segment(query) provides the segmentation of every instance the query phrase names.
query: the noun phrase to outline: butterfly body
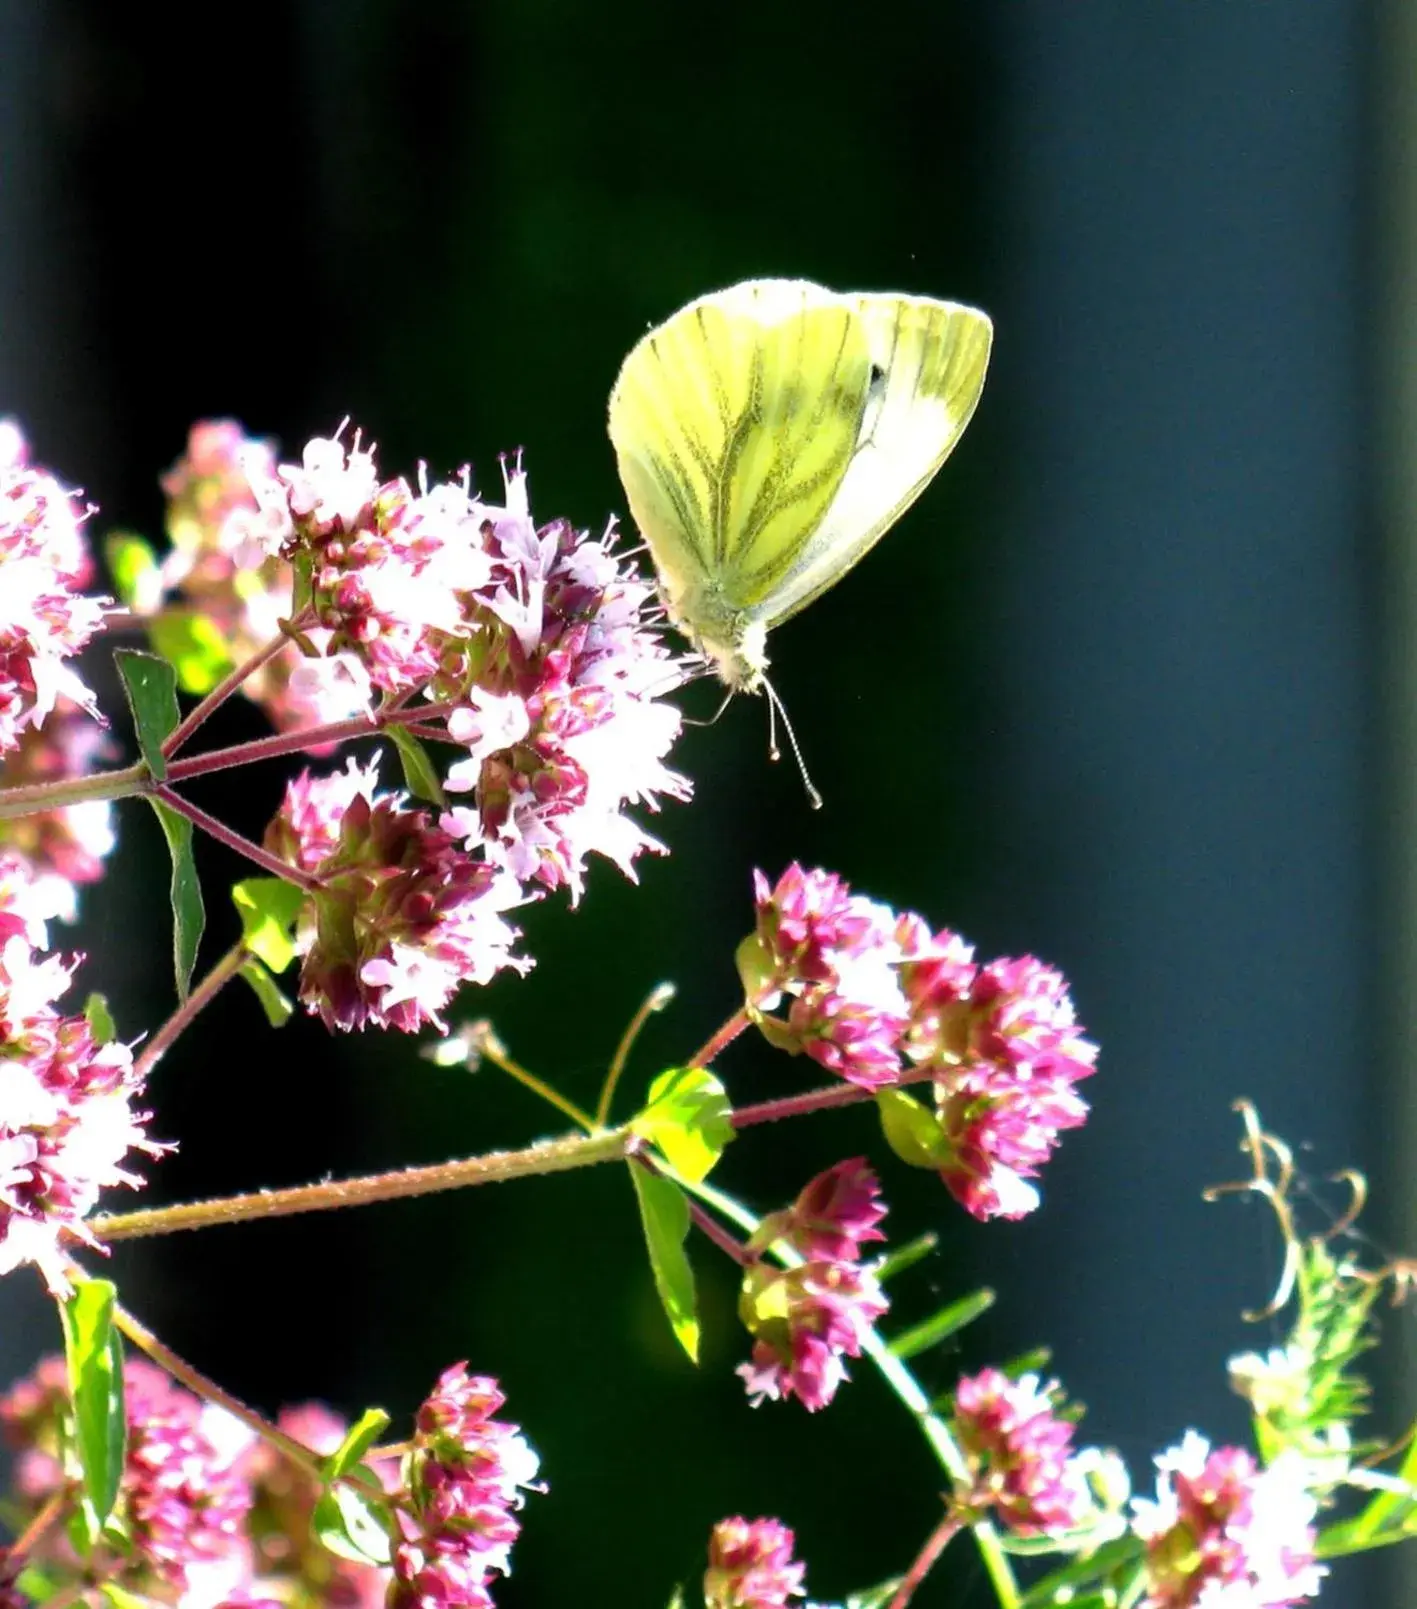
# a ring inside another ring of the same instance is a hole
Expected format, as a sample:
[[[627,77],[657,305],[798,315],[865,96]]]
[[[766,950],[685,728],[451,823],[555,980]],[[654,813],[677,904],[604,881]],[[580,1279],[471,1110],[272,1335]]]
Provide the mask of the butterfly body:
[[[992,331],[988,317],[970,308],[926,298],[832,292],[805,280],[752,280],[692,302],[642,339],[625,360],[609,401],[609,430],[632,513],[653,558],[669,617],[733,690],[756,691],[765,677],[767,632],[812,601],[864,555],[924,489],[963,431],[982,388]]]

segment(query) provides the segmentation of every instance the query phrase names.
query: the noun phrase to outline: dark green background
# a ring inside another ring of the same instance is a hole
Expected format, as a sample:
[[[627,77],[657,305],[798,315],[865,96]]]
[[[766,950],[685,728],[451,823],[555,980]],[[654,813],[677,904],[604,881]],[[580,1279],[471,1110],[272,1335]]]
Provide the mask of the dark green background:
[[[644,862],[638,888],[598,865],[581,910],[549,898],[525,920],[536,972],[468,1000],[536,1072],[589,1102],[621,1028],[651,985],[673,979],[680,997],[645,1033],[626,1094],[694,1046],[734,1005],[733,947],[751,921],[749,872],[800,858],[969,934],[987,954],[1035,949],[1065,968],[1103,1053],[1092,1121],[1048,1170],[1045,1212],[1023,1226],[969,1224],[934,1181],[891,1165],[864,1111],[756,1133],[726,1159],[723,1181],[766,1210],[819,1167],[865,1149],[886,1169],[895,1232],[940,1231],[941,1251],[897,1295],[906,1319],[987,1280],[1001,1303],[958,1351],[923,1360],[927,1385],[1041,1343],[1141,1479],[1151,1452],[1196,1422],[1218,1437],[1243,1433],[1221,1366],[1271,1274],[1261,1220],[1199,1205],[1199,1186],[1233,1169],[1230,1096],[1247,1092],[1326,1169],[1362,1159],[1369,782],[1368,547],[1363,511],[1362,26],[1349,7],[899,4],[360,4],[226,8],[180,32],[141,8],[0,6],[9,69],[4,394],[41,454],[103,506],[94,525],[158,526],[157,480],[196,416],[233,415],[292,452],[348,415],[376,442],[386,474],[472,463],[491,491],[499,451],[525,447],[534,513],[596,527],[622,503],[602,416],[618,360],[643,330],[694,295],[754,274],[805,275],[840,288],[899,289],[978,302],[998,320],[997,362],[976,421],[938,483],[861,569],[773,639],[775,675],[828,808],[814,815],[790,766],[767,763],[765,709],[745,699],[677,750],[697,795],[654,822],[672,855]],[[828,1413],[746,1405],[732,1369],[745,1353],[727,1270],[699,1246],[706,1344],[697,1374],[675,1350],[652,1297],[627,1182],[610,1170],[125,1249],[114,1263],[137,1308],[191,1359],[263,1406],[314,1395],[406,1413],[453,1358],[499,1375],[546,1468],[502,1602],[655,1604],[699,1569],[707,1528],[726,1512],[775,1513],[797,1528],[814,1596],[830,1598],[901,1568],[933,1521],[938,1480],[912,1428],[865,1367]],[[521,1143],[557,1125],[500,1075],[434,1071],[395,1035],[335,1041],[307,1022],[269,1036],[250,997],[233,990],[159,1070],[155,1130],[183,1148],[154,1172],[153,1200],[290,1182]],[[118,869],[89,899],[83,941],[128,1033],[158,1022],[169,1006],[161,853],[153,823],[125,808]],[[280,794],[280,766],[220,777],[193,795],[255,836]],[[720,1068],[739,1101],[800,1087],[803,1068],[745,1041]],[[954,1604],[981,1586],[971,1553],[958,1547],[918,1601]],[[219,892],[237,868],[208,851],[214,955],[234,931]],[[263,729],[245,708],[212,725],[213,743]]]

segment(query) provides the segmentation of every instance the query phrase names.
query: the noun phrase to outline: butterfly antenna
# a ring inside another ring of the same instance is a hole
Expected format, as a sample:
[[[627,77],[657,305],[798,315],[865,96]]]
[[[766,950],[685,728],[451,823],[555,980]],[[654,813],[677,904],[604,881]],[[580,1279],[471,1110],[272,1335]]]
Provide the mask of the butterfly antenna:
[[[781,757],[776,740],[776,718],[780,716],[807,795],[810,807],[815,810],[823,807],[823,798],[811,780],[786,709],[771,683],[764,676],[762,684],[768,700],[770,717],[769,738],[769,750],[771,759],[775,761]]]

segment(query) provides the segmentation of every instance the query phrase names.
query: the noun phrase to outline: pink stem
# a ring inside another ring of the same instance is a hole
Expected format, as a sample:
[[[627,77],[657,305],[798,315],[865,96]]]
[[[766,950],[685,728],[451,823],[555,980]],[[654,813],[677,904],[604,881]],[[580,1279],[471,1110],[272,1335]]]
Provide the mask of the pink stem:
[[[749,1019],[745,1008],[740,1008],[718,1028],[690,1059],[688,1063],[690,1067],[701,1068],[710,1065],[724,1048],[740,1035],[749,1026]]]
[[[688,1202],[692,1221],[698,1229],[736,1263],[743,1267],[749,1267],[757,1260],[740,1241],[725,1228],[698,1202],[690,1198]]]
[[[186,716],[162,744],[162,754],[169,757],[175,754],[209,717],[253,675],[283,650],[291,641],[286,635],[280,634],[262,647],[220,681]]]
[[[237,974],[248,957],[243,944],[237,944],[222,957],[145,1045],[134,1069],[138,1077],[144,1079],[190,1024],[230,980]]]
[[[271,875],[293,883],[310,891],[316,891],[325,886],[318,877],[302,871],[236,832],[216,818],[176,793],[166,784],[158,784],[153,791],[157,798],[215,839],[253,862]]]
[[[730,1120],[735,1130],[803,1115],[816,1111],[836,1108],[873,1099],[878,1090],[844,1082],[802,1093],[737,1109],[730,1114]],[[881,1088],[897,1088],[928,1081],[935,1076],[936,1069],[926,1067],[910,1070]]]
[[[961,1528],[961,1520],[952,1513],[948,1513],[932,1533],[913,1562],[889,1604],[888,1609],[905,1609],[916,1591],[948,1544]]]

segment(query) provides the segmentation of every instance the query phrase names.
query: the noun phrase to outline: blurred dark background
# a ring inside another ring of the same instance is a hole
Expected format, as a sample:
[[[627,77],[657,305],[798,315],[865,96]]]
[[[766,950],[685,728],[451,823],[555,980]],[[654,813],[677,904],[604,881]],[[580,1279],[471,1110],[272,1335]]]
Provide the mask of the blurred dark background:
[[[158,480],[198,416],[230,415],[294,452],[348,415],[378,444],[385,474],[471,462],[491,490],[499,451],[526,447],[534,512],[597,527],[622,501],[602,417],[617,362],[644,329],[699,292],[762,273],[975,301],[997,320],[996,359],[978,416],[938,483],[856,573],[775,638],[775,675],[828,808],[812,814],[792,768],[767,763],[764,710],[746,699],[678,750],[697,797],[655,823],[672,855],[645,863],[639,888],[599,866],[581,910],[551,898],[526,920],[536,972],[474,998],[523,1062],[587,1102],[638,999],[664,978],[681,994],[645,1034],[631,1084],[688,1052],[734,1005],[733,947],[750,922],[749,872],[801,857],[968,934],[985,954],[1036,951],[1064,969],[1102,1054],[1091,1119],[1049,1167],[1044,1210],[1022,1225],[966,1223],[931,1178],[892,1167],[864,1111],[757,1135],[726,1159],[723,1181],[762,1209],[779,1204],[816,1168],[865,1147],[886,1169],[895,1233],[941,1232],[941,1252],[896,1293],[906,1318],[985,1281],[1001,1299],[958,1349],[921,1360],[928,1386],[1041,1343],[1088,1412],[1086,1439],[1118,1445],[1145,1484],[1151,1455],[1193,1425],[1222,1440],[1245,1434],[1224,1358],[1274,1338],[1237,1317],[1268,1293],[1278,1251],[1264,1214],[1198,1194],[1239,1169],[1232,1097],[1248,1094],[1315,1175],[1361,1164],[1395,1187],[1374,1228],[1401,1240],[1410,1171],[1401,1068],[1408,806],[1400,764],[1406,619],[1401,434],[1383,411],[1407,274],[1406,81],[1391,62],[1403,5],[931,3],[668,6],[644,0],[261,4],[194,10],[0,0],[0,410],[20,417],[40,457],[101,505],[93,527],[159,528]],[[453,1358],[500,1376],[547,1472],[499,1603],[663,1603],[723,1513],[776,1513],[797,1528],[815,1598],[835,1597],[901,1568],[933,1522],[937,1482],[921,1442],[865,1366],[827,1414],[743,1404],[733,1282],[699,1247],[707,1332],[698,1373],[677,1354],[653,1299],[626,1180],[608,1171],[125,1248],[113,1261],[134,1306],[192,1361],[265,1408],[311,1396],[408,1412]],[[335,1041],[305,1021],[270,1036],[248,994],[229,992],[159,1070],[156,1130],[182,1145],[156,1172],[150,1201],[318,1178],[524,1142],[556,1125],[500,1074],[434,1070],[394,1035]],[[113,873],[87,900],[85,983],[109,989],[125,1034],[155,1026],[170,1008],[164,870],[153,822],[128,808]],[[58,1338],[42,1302],[12,1279],[0,1300],[0,1359],[12,1375]],[[286,774],[279,766],[222,778],[196,796],[257,837]],[[740,1100],[798,1087],[801,1069],[746,1041],[721,1066]],[[919,1596],[921,1605],[988,1601],[964,1546]],[[237,869],[206,846],[214,956],[235,932],[218,891]],[[1376,1603],[1379,1578],[1346,1566],[1325,1602]],[[213,742],[261,732],[246,707],[224,715]]]

